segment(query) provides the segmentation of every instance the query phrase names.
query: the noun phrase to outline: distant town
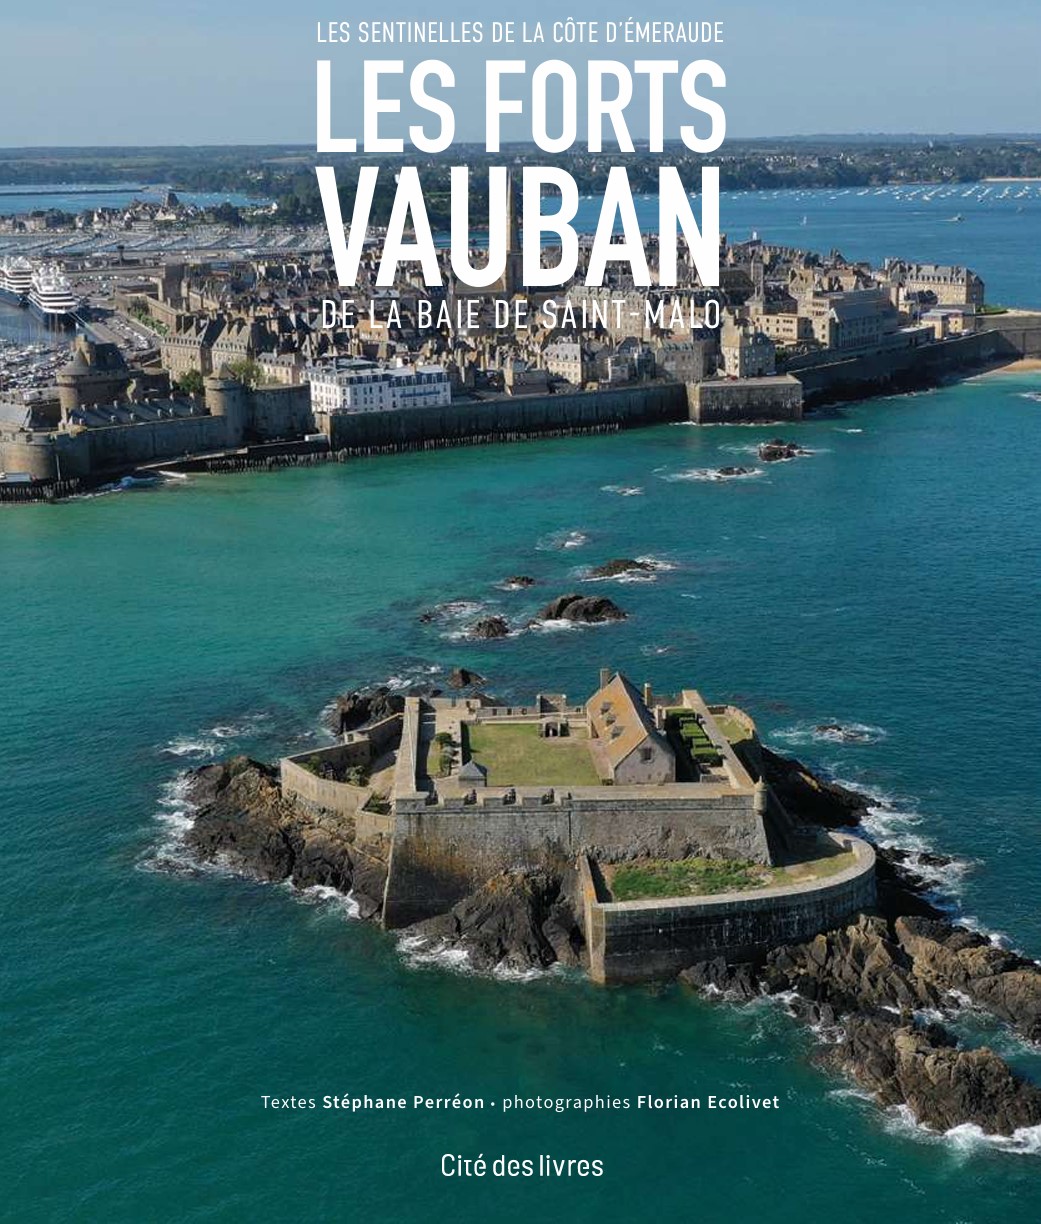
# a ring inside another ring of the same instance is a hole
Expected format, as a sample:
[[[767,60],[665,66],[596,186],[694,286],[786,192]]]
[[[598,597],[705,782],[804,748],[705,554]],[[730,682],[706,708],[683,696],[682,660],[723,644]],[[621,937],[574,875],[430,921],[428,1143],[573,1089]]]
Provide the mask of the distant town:
[[[226,470],[435,446],[617,428],[676,418],[702,423],[793,420],[820,403],[934,382],[957,371],[1041,351],[1041,316],[997,311],[987,303],[983,278],[969,267],[916,262],[912,253],[895,252],[878,266],[767,240],[720,241],[720,285],[704,286],[681,240],[677,287],[640,289],[614,264],[602,289],[582,286],[592,238],[581,238],[578,273],[570,289],[530,291],[523,282],[518,211],[510,189],[503,277],[489,288],[473,289],[450,275],[447,250],[439,255],[445,287],[426,287],[418,270],[402,272],[392,287],[376,286],[382,230],[369,227],[356,284],[348,296],[337,285],[324,226],[289,218],[280,203],[205,208],[182,201],[173,189],[157,200],[88,208],[76,213],[36,209],[0,218],[0,298],[47,323],[46,339],[25,345],[0,340],[0,499],[37,500],[65,495],[104,480],[187,465]],[[895,160],[932,159],[936,149],[927,144],[893,154]],[[647,264],[657,270],[657,239],[646,241]],[[862,160],[867,153],[832,150],[832,158]],[[807,153],[794,146],[786,156],[805,166]],[[1016,168],[1034,156],[1028,141]]]

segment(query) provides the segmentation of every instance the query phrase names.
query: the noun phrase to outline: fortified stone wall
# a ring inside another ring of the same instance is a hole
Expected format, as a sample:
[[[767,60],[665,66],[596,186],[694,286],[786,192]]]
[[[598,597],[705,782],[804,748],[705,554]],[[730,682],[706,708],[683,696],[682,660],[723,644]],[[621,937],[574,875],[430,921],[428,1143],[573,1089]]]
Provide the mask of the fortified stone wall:
[[[724,956],[733,961],[748,960],[779,944],[803,940],[842,923],[848,917],[875,904],[874,850],[860,839],[835,837],[855,850],[855,863],[841,874],[818,883],[709,897],[655,901],[609,902],[601,901],[594,870],[583,859],[579,864],[581,908],[590,960],[590,976],[603,983],[633,982],[671,977],[694,962]]]
[[[699,424],[753,421],[796,421],[802,418],[803,391],[798,378],[779,376],[770,379],[730,380],[713,380],[687,386],[689,418]]]
[[[986,320],[987,332],[999,336],[1015,357],[1041,357],[1041,313],[1011,312],[1007,315],[990,316]]]
[[[396,745],[401,734],[401,715],[392,715],[362,732],[349,733],[343,742],[282,759],[280,763],[281,788],[283,795],[301,799],[313,806],[343,815],[354,816],[372,795],[372,788],[319,777],[306,766],[312,763],[327,764],[339,772],[356,766],[364,767]],[[377,822],[381,832],[387,832],[387,816]]]
[[[396,928],[446,910],[493,876],[506,869],[566,870],[581,850],[608,861],[644,856],[674,858],[698,855],[770,861],[766,831],[751,794],[683,798],[560,799],[547,804],[539,795],[520,795],[515,803],[505,803],[499,796],[482,796],[480,804],[465,804],[461,800],[428,804],[421,799],[397,803],[393,859],[385,897],[384,924]]]
[[[359,808],[368,800],[372,793],[370,788],[365,786],[360,787],[319,777],[293,760],[285,757],[280,764],[282,794],[304,801],[311,806],[333,812],[342,816],[354,817]]]
[[[339,414],[330,419],[332,450],[411,445],[417,442],[478,437],[490,434],[533,433],[589,427],[595,425],[634,425],[681,419],[686,415],[685,394],[683,383],[656,383],[596,392],[457,402],[445,406],[409,409],[401,411]]]
[[[54,447],[49,435],[25,433],[0,434],[0,471],[26,473],[35,481],[54,481],[58,476]],[[77,472],[69,472],[68,476],[75,476]]]
[[[1022,354],[1015,344],[1015,331],[989,330],[966,336],[956,337],[932,344],[850,358],[795,371],[803,387],[806,405],[814,405],[836,400],[861,398],[875,394],[904,391],[934,385],[948,375],[1004,357],[1011,359]]]
[[[251,391],[232,381],[207,379],[207,414],[87,429],[72,433],[34,434],[12,433],[0,437],[0,470],[28,472],[37,480],[65,479],[125,471],[147,463],[239,447],[248,441],[300,436],[313,430],[308,386],[265,387]]]
[[[201,416],[82,430],[76,434],[54,434],[54,451],[63,476],[83,476],[130,468],[165,458],[172,459],[186,454],[223,449],[228,445],[225,423],[220,417]]]

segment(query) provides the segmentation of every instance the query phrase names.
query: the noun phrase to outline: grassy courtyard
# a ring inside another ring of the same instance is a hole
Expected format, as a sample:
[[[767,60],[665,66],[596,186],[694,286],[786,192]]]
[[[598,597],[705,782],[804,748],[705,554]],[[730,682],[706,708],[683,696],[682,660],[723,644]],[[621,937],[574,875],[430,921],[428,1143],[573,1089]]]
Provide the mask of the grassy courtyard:
[[[822,840],[816,855],[801,861],[770,867],[743,860],[692,858],[680,860],[642,860],[614,865],[600,865],[614,902],[671,897],[709,895],[733,891],[745,891],[772,886],[786,886],[828,878],[852,866],[856,859],[852,852],[842,850],[831,842]]]
[[[621,864],[607,871],[612,897],[617,902],[662,897],[705,895],[763,887],[769,881],[769,870],[751,862],[735,860],[715,860],[700,857],[674,861],[652,860]]]
[[[599,778],[591,757],[586,736],[576,734],[559,738],[541,738],[536,724],[464,723],[464,759],[473,759],[486,770],[488,786],[594,786],[599,784]]]

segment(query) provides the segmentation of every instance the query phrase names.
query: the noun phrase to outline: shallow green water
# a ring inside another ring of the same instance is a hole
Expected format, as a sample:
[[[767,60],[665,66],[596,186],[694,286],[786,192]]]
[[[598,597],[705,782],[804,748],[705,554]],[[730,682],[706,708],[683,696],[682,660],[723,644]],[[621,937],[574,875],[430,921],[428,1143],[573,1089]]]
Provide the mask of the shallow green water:
[[[797,430],[814,455],[739,481],[705,481],[692,472],[755,460],[742,449],[774,431],[673,426],[609,437],[412,456],[271,475],[195,479],[182,486],[0,514],[5,889],[4,1187],[12,1220],[477,1219],[791,1219],[1025,1221],[1041,1217],[1041,1160],[964,1140],[923,1141],[810,1065],[813,1043],[774,1006],[735,1010],[667,989],[601,990],[566,975],[504,983],[410,961],[391,938],[347,917],[339,904],[224,877],[175,870],[178,771],[231,749],[273,756],[314,736],[322,706],[346,686],[393,677],[409,682],[460,663],[485,673],[494,692],[517,698],[549,685],[584,696],[605,664],[666,689],[684,682],[747,707],[770,738],[889,798],[873,822],[877,835],[958,854],[969,866],[948,876],[967,915],[1041,956],[1039,823],[1038,552],[1041,380],[1002,375],[925,395],[866,404]],[[264,1112],[260,1095],[668,1096],[740,1093],[781,1098],[779,1113],[653,1113],[457,1112],[360,1115],[332,1111]],[[629,554],[669,562],[653,582],[604,586],[631,615],[624,624],[470,644],[450,636],[464,621],[422,625],[419,612],[450,599],[474,601],[522,625],[544,600],[574,588],[582,566]],[[444,1153],[602,1158],[607,1173],[597,1180],[449,1180],[439,1174]],[[811,728],[829,719],[864,724],[869,743],[842,746],[815,739]],[[532,591],[500,592],[496,581],[526,571],[541,581]],[[1000,1046],[1025,1068],[1041,1062],[1000,1033]]]

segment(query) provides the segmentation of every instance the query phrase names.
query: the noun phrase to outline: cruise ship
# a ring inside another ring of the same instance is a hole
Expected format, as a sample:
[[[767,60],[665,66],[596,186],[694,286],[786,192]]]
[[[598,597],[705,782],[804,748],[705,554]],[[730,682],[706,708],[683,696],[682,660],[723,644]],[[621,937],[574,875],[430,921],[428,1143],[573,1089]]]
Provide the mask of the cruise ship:
[[[32,265],[23,257],[13,257],[0,262],[0,300],[22,306],[26,305],[31,287],[32,273]]]
[[[46,324],[61,327],[75,325],[73,314],[79,305],[60,266],[56,264],[44,264],[32,271],[28,302],[30,310]]]

